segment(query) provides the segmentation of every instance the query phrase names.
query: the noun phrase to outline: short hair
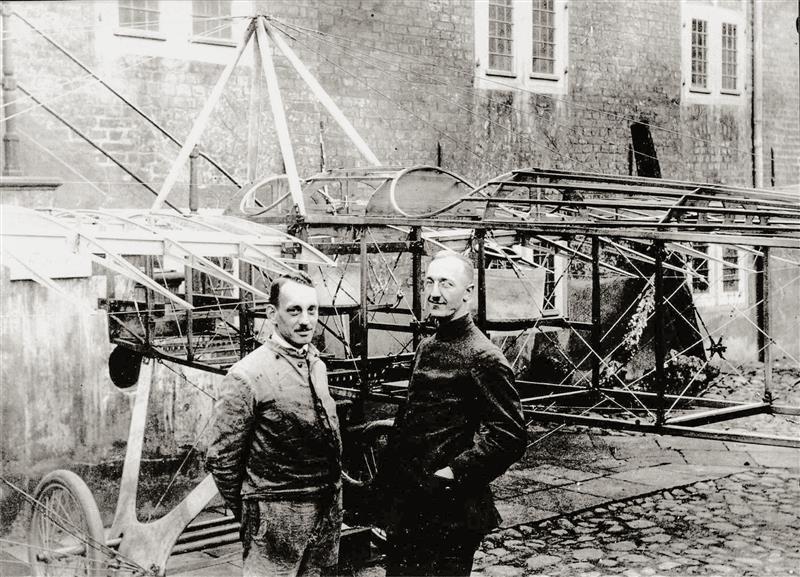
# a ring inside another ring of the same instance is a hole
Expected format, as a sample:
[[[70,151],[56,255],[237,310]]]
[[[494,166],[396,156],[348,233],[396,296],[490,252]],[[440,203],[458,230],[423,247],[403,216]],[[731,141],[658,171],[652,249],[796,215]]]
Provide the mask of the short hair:
[[[453,258],[457,260],[461,263],[467,284],[472,284],[474,277],[474,266],[472,260],[460,253],[448,249],[444,249],[436,253],[433,257],[431,261],[432,262],[436,260],[447,258]]]
[[[279,304],[280,293],[283,286],[289,282],[293,282],[301,285],[308,286],[313,288],[313,282],[310,276],[304,272],[300,271],[295,271],[293,272],[283,274],[272,282],[270,287],[269,304],[270,304],[278,308]]]

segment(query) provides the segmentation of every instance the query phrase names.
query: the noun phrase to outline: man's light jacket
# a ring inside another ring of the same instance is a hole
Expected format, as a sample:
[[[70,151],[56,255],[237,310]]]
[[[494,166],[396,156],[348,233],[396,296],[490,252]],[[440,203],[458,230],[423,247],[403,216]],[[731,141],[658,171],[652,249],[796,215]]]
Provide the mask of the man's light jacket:
[[[238,517],[243,499],[288,500],[322,497],[340,489],[342,445],[335,403],[328,390],[326,368],[314,347],[310,346],[306,355],[295,349],[283,346],[270,339],[232,367],[223,381],[215,406],[206,467],[212,474],[221,495]]]

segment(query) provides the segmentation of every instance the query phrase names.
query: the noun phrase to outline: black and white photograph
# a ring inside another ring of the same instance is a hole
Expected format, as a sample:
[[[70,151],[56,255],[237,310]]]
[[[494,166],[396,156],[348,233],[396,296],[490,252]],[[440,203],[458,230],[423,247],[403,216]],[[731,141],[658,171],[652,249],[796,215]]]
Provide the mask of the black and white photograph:
[[[0,0],[0,577],[800,577],[800,0]]]

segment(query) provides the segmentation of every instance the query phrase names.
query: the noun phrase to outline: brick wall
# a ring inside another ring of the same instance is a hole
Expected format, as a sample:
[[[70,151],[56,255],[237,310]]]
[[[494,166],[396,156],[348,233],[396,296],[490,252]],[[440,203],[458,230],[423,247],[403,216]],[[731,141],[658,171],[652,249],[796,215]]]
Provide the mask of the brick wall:
[[[323,37],[295,29],[290,43],[385,164],[434,163],[441,147],[443,165],[478,181],[520,165],[540,165],[627,174],[631,122],[649,122],[664,177],[746,184],[752,183],[749,37],[744,97],[736,105],[681,103],[681,3],[671,1],[623,3],[611,0],[569,4],[569,88],[565,96],[536,95],[525,91],[473,90],[473,10],[471,2],[354,0],[255,2],[285,24],[323,31]],[[223,66],[167,57],[122,56],[110,62],[91,24],[97,13],[93,2],[23,2],[13,7],[41,26],[180,139],[185,138]],[[82,83],[80,70],[16,20],[11,22],[18,79],[158,189],[178,149],[94,82],[74,92],[69,87]],[[20,128],[77,168],[104,192],[89,186],[22,136],[25,173],[61,176],[67,181],[55,203],[82,206],[147,206],[153,196],[39,110],[18,117]],[[765,41],[765,174],[769,177],[769,150],[774,150],[777,185],[800,181],[797,158],[800,153],[796,36],[789,14],[797,7],[789,0],[764,3]],[[283,58],[275,57],[300,174],[319,170],[321,137],[328,168],[366,164],[332,119],[325,113]],[[200,143],[241,182],[245,180],[251,67],[238,68]],[[282,164],[266,95],[262,88],[259,130],[260,137],[259,176],[282,171]],[[202,162],[203,204],[223,207],[235,188],[211,167]],[[185,204],[187,171],[176,186],[175,203]],[[730,5],[741,11],[747,5],[736,1]],[[234,49],[219,48],[227,59]]]
[[[765,56],[763,64],[764,94],[763,112],[764,116],[764,186],[771,186],[771,170],[770,151],[774,152],[774,180],[777,187],[800,184],[800,67],[798,45],[798,33],[795,27],[795,20],[798,15],[798,4],[790,0],[763,2],[763,19],[764,23],[763,50]]]

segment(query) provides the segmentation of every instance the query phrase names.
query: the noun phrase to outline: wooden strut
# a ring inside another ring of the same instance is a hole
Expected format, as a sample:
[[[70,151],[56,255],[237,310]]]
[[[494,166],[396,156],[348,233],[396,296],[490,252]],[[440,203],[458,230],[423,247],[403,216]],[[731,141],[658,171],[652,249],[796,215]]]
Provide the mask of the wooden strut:
[[[243,53],[253,33],[253,23],[248,27],[236,50],[235,57],[224,69],[205,104],[190,133],[180,150],[150,210],[158,210],[171,191],[183,167],[202,134],[219,99],[225,86]]]
[[[319,101],[326,109],[366,159],[375,166],[381,166],[381,163],[347,118],[308,69],[283,39],[275,30],[268,18],[262,18],[261,22],[267,34],[305,82]]]
[[[306,216],[306,210],[301,188],[300,180],[296,165],[284,108],[272,57],[270,42],[265,26],[265,19],[262,15],[254,20],[256,40],[261,56],[262,68],[265,76],[273,118],[285,168],[285,172],[288,178],[290,192],[298,214],[301,218]]]

